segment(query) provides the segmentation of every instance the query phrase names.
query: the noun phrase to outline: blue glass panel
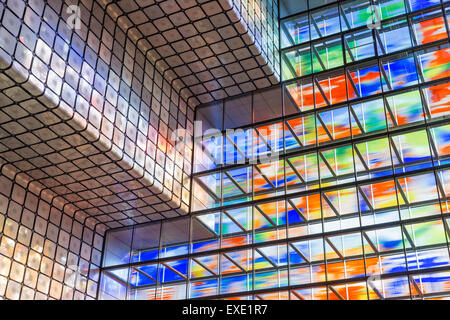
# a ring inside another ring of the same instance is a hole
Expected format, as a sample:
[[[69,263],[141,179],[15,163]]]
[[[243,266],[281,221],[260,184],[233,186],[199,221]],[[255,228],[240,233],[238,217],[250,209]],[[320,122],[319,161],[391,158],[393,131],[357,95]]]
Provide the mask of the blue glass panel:
[[[391,60],[383,62],[383,66],[387,79],[384,76],[383,79],[388,83],[384,83],[383,90],[393,90],[410,86],[418,83],[418,78],[415,65],[414,58],[411,56],[406,58],[401,59]]]
[[[410,6],[410,10],[413,11],[419,10],[422,9],[435,5],[439,4],[441,2],[438,0],[408,0]]]

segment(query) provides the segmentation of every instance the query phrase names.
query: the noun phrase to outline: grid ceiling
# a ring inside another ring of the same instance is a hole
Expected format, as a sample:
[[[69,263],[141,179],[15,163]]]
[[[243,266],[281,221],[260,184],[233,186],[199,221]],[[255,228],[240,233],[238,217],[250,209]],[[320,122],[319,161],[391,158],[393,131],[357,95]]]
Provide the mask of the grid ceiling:
[[[146,173],[135,170],[120,155],[109,150],[111,146],[94,135],[64,113],[56,113],[46,107],[38,99],[27,99],[17,104],[13,104],[3,108],[0,112],[0,147],[1,165],[4,165],[2,174],[11,175],[23,186],[28,188],[38,195],[43,190],[51,191],[45,193],[50,198],[55,197],[54,202],[60,202],[57,206],[70,212],[80,214],[84,213],[95,218],[96,222],[111,227],[137,223],[151,220],[165,217],[155,213],[172,210],[163,197],[158,197],[155,191],[153,178]]]
[[[187,124],[185,104],[169,114],[168,105],[177,101],[177,95],[155,80],[155,86],[144,85],[154,91],[153,97],[134,84],[144,73],[145,61],[136,55],[134,65],[126,61],[124,66],[135,69],[131,99],[130,88],[121,83],[120,90],[113,84],[125,76],[114,76],[107,80],[108,68],[96,53],[91,40],[81,43],[86,24],[90,23],[88,29],[104,36],[103,42],[107,42],[105,30],[96,28],[98,20],[93,19],[102,15],[97,6],[85,1],[81,3],[83,24],[81,30],[76,31],[77,37],[68,30],[62,16],[67,7],[57,2],[31,1],[28,5],[12,0],[5,5],[0,4],[1,31],[0,60],[0,162],[1,173],[70,214],[84,217],[96,224],[111,228],[186,214],[188,210],[187,201],[181,202],[182,185],[189,185],[186,174],[191,169],[184,167],[184,162],[191,157],[176,151],[161,140],[155,128],[165,132],[164,138],[171,137],[168,131]],[[160,106],[158,110],[148,108],[154,95]],[[137,52],[127,45],[131,55]],[[83,67],[77,76],[76,66]],[[148,141],[152,141],[151,148],[147,148]],[[126,49],[115,47],[115,52]],[[150,72],[149,76],[160,77]],[[110,64],[112,70],[117,63]],[[31,30],[41,30],[37,34]]]
[[[255,38],[259,39],[259,30],[251,27],[256,19],[261,20],[261,25],[267,24],[267,29],[275,19],[272,9],[264,8],[263,4],[269,1],[254,1],[261,5],[253,9],[261,15],[242,17],[239,8],[229,0],[212,1],[176,0],[159,1],[151,0],[125,0],[116,2],[104,0],[101,3],[110,15],[118,18],[118,23],[147,55],[163,73],[165,78],[180,90],[182,96],[187,99],[193,99],[194,104],[205,103],[265,87],[278,83],[278,78],[267,61],[267,57],[271,47],[261,46]]]

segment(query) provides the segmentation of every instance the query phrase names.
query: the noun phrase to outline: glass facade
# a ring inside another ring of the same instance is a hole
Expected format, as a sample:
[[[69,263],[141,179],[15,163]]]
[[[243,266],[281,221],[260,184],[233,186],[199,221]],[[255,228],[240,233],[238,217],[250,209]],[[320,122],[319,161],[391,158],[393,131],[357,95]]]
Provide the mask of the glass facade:
[[[283,80],[287,80],[344,66],[349,64],[353,65],[363,61],[371,61],[376,57],[387,56],[386,60],[395,53],[406,49],[419,48],[424,45],[442,40],[445,42],[448,37],[446,22],[449,10],[436,1],[383,1],[353,0],[338,3],[305,13],[282,19],[280,23],[282,76]],[[412,56],[421,54],[413,50],[408,52]],[[380,67],[386,69],[390,67],[384,63]],[[398,70],[406,74],[409,70]],[[397,60],[399,65],[404,62]]]
[[[448,200],[450,195],[450,53],[449,42],[450,2],[409,0],[355,1],[286,1],[280,1],[280,27],[282,84],[265,90],[197,107],[190,216],[108,231],[103,259],[99,298],[134,299],[188,299],[203,298],[226,299],[372,300],[383,299],[444,299],[450,297],[450,204]]]

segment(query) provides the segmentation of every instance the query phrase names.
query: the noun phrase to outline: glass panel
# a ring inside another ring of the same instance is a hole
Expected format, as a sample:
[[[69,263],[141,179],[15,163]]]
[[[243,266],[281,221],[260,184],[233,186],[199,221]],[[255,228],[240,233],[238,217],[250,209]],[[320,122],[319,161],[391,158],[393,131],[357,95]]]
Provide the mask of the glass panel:
[[[386,120],[384,110],[384,106],[383,99],[377,99],[350,105],[349,111],[350,109],[351,118],[352,132],[354,136],[363,134],[367,134],[375,132],[382,130],[386,130]]]
[[[380,93],[382,90],[380,76],[380,71],[379,66],[372,63],[360,65],[352,68],[347,71],[347,77],[348,99],[354,99],[364,97],[371,95]]]
[[[281,87],[275,87],[277,88],[261,91],[263,92],[254,93],[253,98],[253,118],[255,123],[256,123],[280,117],[283,115],[283,111],[281,97]]]
[[[191,220],[191,251],[195,253],[196,252],[201,252],[218,249],[219,245],[220,223],[220,213],[209,213],[211,214],[199,215],[194,216]]]
[[[195,278],[213,276],[217,276],[218,272],[218,260],[219,256],[217,254],[210,256],[202,256],[191,258],[190,263],[190,277]]]
[[[137,227],[134,229],[133,242],[132,250],[133,250],[132,258],[131,262],[135,262],[146,261],[157,259],[159,255],[160,233],[161,224],[159,222],[155,222],[155,223]]]
[[[247,125],[252,123],[252,108],[251,110],[252,103],[252,99],[251,95],[248,95],[236,98],[225,101],[224,112],[224,129],[231,129],[236,128]]]
[[[380,29],[374,29],[375,34],[377,41],[377,45],[379,54],[387,54],[404,49],[408,48],[412,46],[409,28],[408,23],[406,19],[401,19],[403,20],[399,20],[385,24],[383,23]]]
[[[290,211],[289,220],[291,224],[298,222],[308,222],[317,221],[322,218],[322,214],[320,198],[320,194],[315,194],[296,198],[289,199],[288,202],[290,206],[295,212]]]
[[[397,180],[397,195],[401,204],[407,204],[401,210],[402,219],[407,219],[425,216],[436,215],[440,215],[440,209],[438,203],[438,197],[434,174],[429,173],[427,174],[415,175],[402,178]]]
[[[350,137],[350,127],[348,109],[346,106],[341,108],[335,109],[323,112],[319,112],[316,114],[318,127],[317,130],[318,142],[321,144],[325,143],[325,142],[338,140]]]
[[[270,163],[262,164],[254,166],[253,175],[254,193],[262,195],[255,195],[255,199],[260,199],[268,197],[271,193],[272,196],[279,192],[274,192],[279,189],[281,194],[285,191],[279,188],[284,187],[284,164],[282,160]]]
[[[398,57],[387,59],[382,61],[383,68],[382,70],[384,90],[393,90],[402,88],[413,85],[418,83],[418,77],[415,64],[414,57],[411,55],[405,56],[403,55]]]
[[[284,48],[303,43],[310,40],[309,22],[308,15],[304,14],[305,15],[301,15],[285,20],[281,21],[280,25],[281,37],[281,48]]]
[[[184,282],[183,284],[165,285],[161,286],[157,288],[156,297],[157,300],[176,300],[185,299],[186,297],[186,285]]]
[[[280,18],[304,11],[308,9],[308,1],[306,0],[281,0],[279,1],[280,9]]]
[[[252,231],[253,227],[252,207],[242,207],[244,208],[230,209],[224,210],[222,213],[222,234],[225,235],[240,233],[247,233]]]
[[[408,254],[408,268],[411,270],[423,269],[428,268],[434,268],[449,265],[450,261],[449,258],[449,254],[447,248],[441,248],[439,249],[423,250],[419,250],[412,252]]]
[[[368,298],[367,290],[365,282],[359,282],[355,283],[350,283],[341,285],[337,285],[329,286],[329,300],[367,300]]]
[[[156,292],[156,287],[144,287],[146,288],[141,288],[134,290],[130,291],[129,295],[129,299],[132,300],[155,300],[157,291]]]
[[[247,160],[252,158],[253,154],[252,146],[253,140],[253,129],[237,129],[233,130],[229,130],[225,133],[224,142],[224,165],[240,164],[244,164]]]
[[[256,156],[261,159],[261,162],[266,162],[271,160],[271,158],[278,158],[277,156],[283,149],[283,136],[282,123],[278,121],[277,123],[256,127],[254,131],[253,144],[255,157]]]
[[[405,236],[409,241],[414,248],[417,249],[428,246],[446,244],[446,239],[445,230],[441,219],[437,220],[419,223],[408,225],[405,226],[404,230]]]
[[[347,63],[361,60],[375,56],[375,51],[373,39],[372,32],[371,30],[364,30],[347,34],[346,33],[344,37],[345,55]]]
[[[325,5],[331,3],[336,2],[336,0],[308,0],[309,8],[309,9],[313,9],[317,7]]]
[[[347,30],[367,25],[367,21],[371,20],[372,14],[370,9],[370,5],[371,5],[369,0],[355,0],[353,1],[346,1],[341,4],[343,14],[341,16],[343,29]]]
[[[224,170],[222,178],[223,182],[223,205],[227,205],[241,202],[251,200],[252,182],[251,178],[252,172],[252,167],[245,167],[231,170]]]
[[[281,226],[286,224],[286,215],[285,200],[281,201],[259,204],[254,207],[258,212],[260,214],[264,217],[274,226]]]
[[[370,241],[374,245],[378,252],[393,251],[391,250],[403,249],[403,244],[402,235],[400,227],[394,227],[390,228],[380,229],[367,231],[366,233],[368,241]]]
[[[218,279],[208,279],[210,280],[195,281],[190,283],[190,298],[200,298],[218,294]]]
[[[282,76],[283,80],[288,80],[313,73],[312,72],[311,52],[309,46],[302,46],[288,52],[282,52]]]
[[[426,49],[421,51],[417,52],[417,56],[420,68],[421,75],[424,81],[427,81],[439,79],[450,76],[450,50],[447,45],[443,47]]]
[[[439,118],[448,116],[450,113],[450,105],[448,102],[450,98],[450,87],[449,83],[444,83],[426,87],[422,91],[425,98],[425,107],[431,118]]]
[[[205,134],[205,131],[212,129],[216,129],[220,131],[222,130],[223,114],[223,106],[221,102],[218,102],[213,104],[199,108],[196,112],[196,121],[201,121],[201,130],[199,130],[198,134]]]
[[[158,264],[147,265],[134,267],[130,268],[130,283],[132,287],[130,293],[132,296],[133,289],[136,289],[137,287],[146,286],[156,285],[158,277]]]
[[[409,6],[410,11],[414,11],[423,9],[433,5],[439,4],[441,2],[438,0],[409,0],[406,2],[410,5]]]
[[[205,136],[195,138],[194,155],[194,165],[193,169],[195,173],[204,171],[214,169],[218,167],[222,164],[222,149],[223,141],[222,133],[218,131],[212,132],[213,129],[207,131]]]
[[[378,139],[362,142],[355,145],[355,162],[358,179],[364,179],[378,177],[392,174],[391,159],[389,152],[386,152],[386,146],[390,145],[387,138]]]
[[[343,57],[342,45],[340,37],[335,39],[331,39],[323,42],[318,42],[313,44],[312,46],[313,68],[314,72],[319,72],[325,70],[330,69],[341,66],[344,62]]]
[[[442,272],[438,273],[427,273],[421,275],[413,276],[413,280],[416,284],[411,286],[418,292],[419,298],[425,294],[430,295],[447,292],[450,284],[450,272]]]
[[[347,101],[346,79],[345,75],[340,72],[336,72],[329,75],[325,75],[314,78],[314,88],[315,102],[316,108],[319,108],[342,102]]]
[[[308,240],[296,242],[292,242],[292,247],[295,248],[299,255],[301,256],[310,263],[312,262],[323,261],[325,256],[324,255],[324,241],[322,238]],[[318,275],[313,275],[316,277]]]
[[[376,5],[380,18],[383,20],[407,13],[406,12],[406,7],[404,1],[405,0],[375,0],[374,3]]]
[[[324,187],[332,185],[345,183],[354,181],[353,149],[351,145],[320,151],[319,152],[319,161],[320,173],[321,187]]]
[[[285,109],[286,114],[291,114],[310,110],[314,109],[314,98],[312,80],[303,80],[298,82],[286,85],[286,89],[284,91],[284,97],[285,105],[290,107],[289,109]]]
[[[430,133],[431,139],[429,139],[432,151],[436,160],[436,165],[443,165],[449,163],[450,147],[450,141],[449,137],[450,129],[450,125],[443,125],[445,126],[434,127],[430,129]]]
[[[130,262],[131,250],[131,243],[133,228],[121,229],[123,230],[112,231],[108,232],[106,238],[106,242],[103,261],[103,267],[125,264]]]
[[[338,7],[337,5],[333,6],[322,9],[315,11],[310,14],[311,32],[311,40],[331,35],[337,33],[341,31],[340,24],[340,17]],[[319,1],[315,1],[316,4]]]
[[[250,276],[248,275],[238,275],[240,276],[227,277],[223,277],[221,281],[220,290],[221,294],[229,293],[233,293],[251,290],[250,280]]]
[[[390,127],[394,127],[403,126],[420,122],[424,121],[424,115],[423,111],[421,98],[419,90],[412,90],[412,91],[401,93],[394,95],[386,97],[385,103],[386,107],[386,115]]]
[[[426,168],[431,166],[430,148],[429,147],[427,134],[425,130],[417,131],[395,136],[392,137],[391,142],[391,147],[393,156],[398,164],[396,167],[400,167],[395,172],[402,172],[421,169],[422,168]]]
[[[188,245],[187,243],[189,239],[189,226],[190,222],[188,217],[180,219],[162,222],[161,237],[161,257],[167,257],[186,254],[188,253]]]
[[[414,31],[414,37],[416,45],[420,45],[436,41],[447,38],[447,33],[443,16],[441,10],[434,11],[423,13],[417,15],[412,18],[412,27]]]
[[[324,215],[328,217],[339,216],[354,214],[358,214],[358,197],[357,192],[355,188],[345,188],[326,192],[322,194],[322,200],[321,204],[323,209]]]
[[[192,205],[192,209],[195,211],[211,208],[219,206],[220,202],[221,190],[221,181],[220,174],[219,173],[207,175],[202,176],[198,176],[193,179],[192,188],[193,189],[192,194],[193,201]]]
[[[310,114],[303,117],[296,118],[285,121],[285,131],[284,135],[285,139],[285,146],[286,150],[289,150],[307,146],[312,145],[316,143],[316,132],[315,119],[314,114]]]
[[[311,288],[299,289],[291,291],[291,299],[296,300],[296,299],[305,300],[327,300],[327,288],[325,287],[315,287]],[[315,268],[310,268],[313,269],[317,269],[317,267]]]
[[[257,272],[254,276],[254,289],[259,290],[269,288],[274,288],[282,286],[286,286],[288,283],[287,270],[274,270],[276,271]]]
[[[304,190],[313,189],[318,187],[318,168],[317,153],[312,153],[308,154],[300,155],[294,157],[286,158],[286,176],[288,187],[289,192]]]
[[[102,272],[100,284],[99,299],[102,300],[126,300],[126,295],[128,276],[128,268],[123,268],[121,269],[117,269],[105,271]]]

